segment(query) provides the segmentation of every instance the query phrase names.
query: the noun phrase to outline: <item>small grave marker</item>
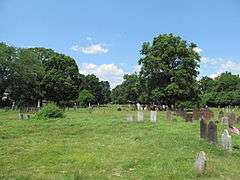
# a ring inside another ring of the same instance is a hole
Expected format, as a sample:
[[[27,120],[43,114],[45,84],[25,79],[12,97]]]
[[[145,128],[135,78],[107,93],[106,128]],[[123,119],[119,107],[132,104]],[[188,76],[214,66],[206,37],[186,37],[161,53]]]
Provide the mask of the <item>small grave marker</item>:
[[[195,163],[195,167],[197,174],[203,174],[206,170],[207,161],[206,154],[202,151],[198,153],[196,159]]]
[[[230,137],[229,133],[227,129],[225,129],[223,134],[222,135],[222,145],[225,150],[230,150],[231,152],[232,146],[231,135]]]

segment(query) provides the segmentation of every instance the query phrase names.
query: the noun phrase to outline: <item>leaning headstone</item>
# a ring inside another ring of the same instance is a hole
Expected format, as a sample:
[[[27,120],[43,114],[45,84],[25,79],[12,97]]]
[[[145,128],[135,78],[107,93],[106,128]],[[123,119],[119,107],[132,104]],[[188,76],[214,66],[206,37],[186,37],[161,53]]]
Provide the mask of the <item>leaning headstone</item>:
[[[211,143],[216,144],[217,142],[217,125],[212,121],[210,121],[208,125],[208,141]]]
[[[169,121],[173,120],[172,119],[172,114],[170,110],[167,110],[166,113],[166,119]]]
[[[140,122],[144,121],[144,113],[142,111],[138,111],[137,114],[137,118],[139,123]]]
[[[206,121],[202,118],[201,117],[200,124],[200,138],[205,139],[207,138],[208,130],[208,125]]]
[[[133,116],[129,114],[127,116],[127,122],[133,122]]]
[[[228,123],[230,126],[234,126],[234,123],[235,125],[237,121],[236,120],[236,114],[234,112],[230,112],[228,115]]]
[[[206,154],[202,151],[198,153],[196,159],[195,163],[195,167],[197,174],[203,174],[206,170],[207,161]]]
[[[230,137],[229,133],[227,129],[225,129],[223,134],[222,135],[222,145],[225,150],[230,150],[231,152],[232,146],[231,135]]]
[[[157,119],[157,111],[150,111],[150,121],[154,123],[156,123]]]

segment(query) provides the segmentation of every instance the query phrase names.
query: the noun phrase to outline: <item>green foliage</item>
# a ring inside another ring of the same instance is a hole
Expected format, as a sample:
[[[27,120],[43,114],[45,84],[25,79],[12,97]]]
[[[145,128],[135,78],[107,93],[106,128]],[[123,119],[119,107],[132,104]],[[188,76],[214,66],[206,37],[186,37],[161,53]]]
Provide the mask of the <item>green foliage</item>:
[[[121,104],[128,103],[135,103],[138,101],[140,89],[139,84],[139,78],[137,74],[134,74],[130,75],[124,75],[124,80],[122,84],[115,87],[112,91],[111,98],[113,103]]]
[[[211,107],[215,107],[222,106],[222,107],[230,105],[236,106],[234,105],[240,105],[240,79],[239,75],[233,75],[229,72],[225,72],[218,76],[217,78],[213,79],[207,77],[203,77],[200,81],[199,84],[201,91],[201,101],[202,105],[207,105]]]
[[[95,102],[96,100],[95,96],[89,91],[85,89],[80,92],[78,100],[79,100],[80,105],[85,106],[83,107],[87,107],[90,102],[91,104]]]
[[[186,101],[192,101],[196,99],[198,95],[196,78],[198,74],[197,68],[199,67],[199,63],[200,57],[198,53],[193,49],[197,47],[196,44],[190,43],[182,39],[178,36],[171,34],[163,34],[155,37],[152,43],[144,43],[142,47],[141,53],[143,57],[139,60],[139,64],[143,66],[142,67],[140,73],[141,83],[143,88],[142,93],[147,95],[150,99],[151,102],[159,103],[160,101],[164,104],[170,105],[175,104],[179,101],[181,102]]]
[[[55,103],[48,103],[45,107],[41,108],[36,114],[36,118],[38,119],[53,118],[63,118],[64,116],[64,111],[58,107]]]

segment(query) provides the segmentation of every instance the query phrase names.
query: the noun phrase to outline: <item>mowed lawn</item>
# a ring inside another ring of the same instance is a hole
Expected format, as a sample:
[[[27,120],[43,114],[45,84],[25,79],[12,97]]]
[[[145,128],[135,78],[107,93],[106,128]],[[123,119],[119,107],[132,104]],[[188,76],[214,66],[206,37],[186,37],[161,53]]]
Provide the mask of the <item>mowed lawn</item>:
[[[178,118],[173,122],[166,121],[164,112],[158,112],[158,121],[155,125],[149,122],[149,112],[144,112],[146,122],[126,122],[126,115],[133,112],[136,120],[136,112],[127,110],[117,111],[117,107],[95,109],[92,113],[86,109],[72,110],[66,111],[66,118],[61,119],[39,120],[17,120],[17,112],[8,112],[0,111],[0,178],[3,179],[116,179],[194,179],[198,178],[211,179],[240,179],[240,149],[235,149],[231,152],[226,152],[218,145],[211,145],[207,142],[199,139],[199,122],[189,123],[185,123],[182,119]],[[197,175],[194,170],[194,165],[196,154],[200,151],[205,151],[208,159],[206,173],[201,176]],[[240,147],[240,137],[233,135],[233,144]],[[219,143],[224,126],[219,124],[218,129]]]

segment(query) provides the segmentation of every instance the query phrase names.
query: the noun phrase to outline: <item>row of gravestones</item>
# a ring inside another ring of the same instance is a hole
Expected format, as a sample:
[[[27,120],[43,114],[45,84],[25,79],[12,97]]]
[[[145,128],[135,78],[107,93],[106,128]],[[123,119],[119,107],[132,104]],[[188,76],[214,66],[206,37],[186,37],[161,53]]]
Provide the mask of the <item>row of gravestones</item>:
[[[220,122],[221,121],[223,124],[227,125],[232,126],[236,124],[240,123],[240,115],[238,118],[234,112],[231,112],[229,113],[225,116],[223,111],[220,111],[219,114],[218,118]]]
[[[211,120],[208,124],[204,119],[201,119],[200,124],[200,137],[204,139],[209,139],[207,140],[211,143],[217,143],[217,125],[212,121]],[[196,158],[195,165],[196,172],[199,174],[203,174],[205,172],[207,160],[205,152],[202,151],[198,153]],[[232,149],[232,142],[231,137],[227,129],[225,129],[222,135],[221,144],[222,142],[222,147],[226,150],[231,151]]]
[[[30,119],[30,115],[28,114],[23,113],[19,113],[18,118],[21,120],[25,120]]]
[[[154,123],[158,122],[157,121],[157,111],[150,111],[150,121]],[[139,122],[143,122],[144,120],[144,112],[140,111],[138,111],[137,114],[137,121]],[[133,122],[134,120],[133,116],[132,114],[128,114],[127,117],[127,121],[129,122]]]
[[[208,143],[217,144],[218,141],[217,136],[217,124],[216,126],[215,122],[211,121],[208,123],[203,119],[201,119],[200,124],[200,138],[205,139],[206,139],[210,142]],[[231,137],[227,129],[225,129],[222,135],[222,145],[225,150],[231,150],[232,148],[232,144]]]

